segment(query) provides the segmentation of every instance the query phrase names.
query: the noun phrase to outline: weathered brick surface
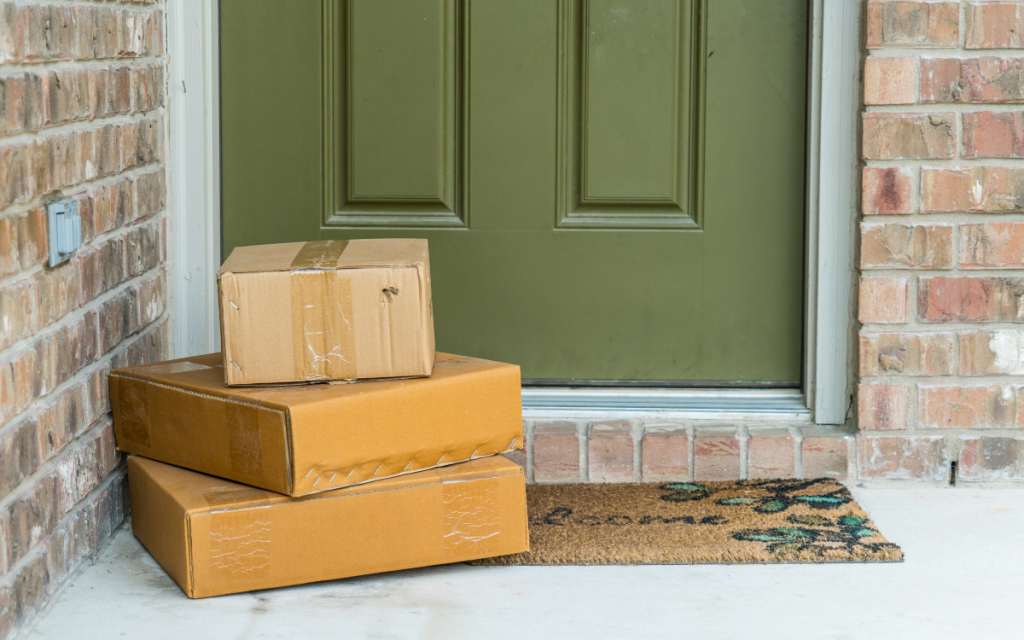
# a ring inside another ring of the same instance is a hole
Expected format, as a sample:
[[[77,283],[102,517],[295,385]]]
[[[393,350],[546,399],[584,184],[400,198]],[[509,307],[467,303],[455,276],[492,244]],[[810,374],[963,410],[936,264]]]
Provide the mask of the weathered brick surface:
[[[801,443],[801,455],[804,478],[814,478],[825,477],[844,480],[848,477],[849,442],[847,437],[820,436],[804,434]]]
[[[875,105],[910,104],[916,102],[916,87],[915,76],[917,72],[917,67],[915,58],[900,57],[896,58],[882,57],[870,57],[865,60],[864,75],[864,104]]]
[[[965,224],[961,225],[960,264],[961,268],[1024,269],[1024,223],[1014,222],[996,222],[990,223]]]
[[[123,518],[126,510],[123,467],[114,446],[106,375],[113,366],[141,363],[167,357],[166,208],[165,138],[167,62],[164,52],[164,3],[160,0],[112,3],[29,0],[0,0],[0,525],[0,639],[14,634]],[[69,261],[49,268],[45,203],[61,197],[77,199],[83,223],[83,245]]]
[[[984,2],[970,1],[966,3],[966,12],[965,47],[970,49],[1024,48],[1024,5],[1018,0],[1000,2]]]
[[[694,479],[711,481],[720,480],[734,480],[739,479],[741,462],[740,456],[741,444],[734,430],[713,428],[706,430],[698,430],[694,438]]]
[[[590,482],[628,482],[633,480],[634,464],[634,451],[631,425],[627,422],[617,422],[615,423],[600,423],[590,425],[588,439],[588,456],[589,478]]]
[[[967,159],[982,158],[1024,158],[1024,112],[1018,111],[1005,112],[980,111],[976,112],[966,112],[962,115],[963,127],[963,148],[962,157]]]
[[[1014,103],[1024,101],[1024,58],[1008,58],[988,56],[976,58],[924,58],[921,62],[920,76],[921,80],[920,95],[921,103]]]
[[[900,46],[955,47],[959,40],[959,2],[921,2],[878,0],[870,0],[867,4],[867,47],[873,48]]]
[[[987,429],[1024,427],[1024,416],[1019,409],[1024,409],[1020,402],[1024,386],[1002,385],[967,386],[963,385],[923,384],[919,386],[919,426],[923,428],[968,428]]]
[[[863,116],[863,158],[876,160],[953,158],[956,154],[956,132],[955,115],[951,113],[912,114],[870,113]]]
[[[858,467],[861,478],[891,480],[917,480],[940,481],[948,479],[949,467],[946,451],[946,438],[942,436],[877,436],[861,435],[857,437],[858,445]]]
[[[1018,437],[964,436],[960,440],[960,460],[957,471],[958,480],[971,481],[1017,481],[1024,480],[1024,438]]]
[[[747,477],[751,479],[786,478],[791,478],[795,476],[795,438],[785,429],[766,430],[752,431],[748,440]]]
[[[858,403],[859,425],[861,429],[870,430],[905,429],[908,424],[909,384],[861,384],[858,391]]]
[[[577,482],[580,478],[580,443],[576,425],[572,423],[538,423],[534,428],[532,444],[534,448],[533,454],[534,478],[535,482]]]
[[[939,376],[954,374],[953,349],[955,337],[953,333],[918,333],[894,332],[892,333],[862,333],[860,340],[860,374],[863,378],[894,375],[927,376]]]
[[[1008,375],[1024,375],[1024,330],[1006,329],[963,331],[959,336],[960,359],[959,366],[959,374],[965,376]]]
[[[886,278],[882,277],[860,278],[858,312],[859,321],[865,324],[879,323],[897,324],[906,323],[908,314],[909,279],[898,277]]]
[[[921,278],[919,285],[919,321],[932,323],[955,322],[1024,322],[1024,309],[1021,302],[1024,297],[1024,278],[1008,277],[952,277],[939,276]]]
[[[1024,201],[1021,197],[1024,192],[1024,167],[977,166],[968,168],[925,168],[922,172],[922,212],[963,212],[1008,213],[1024,211]]]
[[[645,425],[641,446],[642,481],[648,482],[688,480],[690,475],[689,462],[689,436],[683,425]]]
[[[887,167],[881,168],[867,167],[863,169],[862,182],[863,187],[862,200],[862,210],[865,215],[908,214],[913,213],[913,206],[911,190],[912,173],[910,169],[898,167]]]
[[[937,224],[894,224],[862,223],[861,228],[861,269],[895,268],[924,269],[944,269],[952,267],[952,226]]]

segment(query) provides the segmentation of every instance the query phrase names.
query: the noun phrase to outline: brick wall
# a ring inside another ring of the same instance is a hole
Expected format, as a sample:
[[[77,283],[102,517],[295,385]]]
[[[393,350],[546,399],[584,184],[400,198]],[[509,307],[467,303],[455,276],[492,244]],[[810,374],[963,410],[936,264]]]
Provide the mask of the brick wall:
[[[862,479],[934,479],[949,475],[949,462],[957,461],[958,481],[1024,481],[1024,290],[1024,66],[1024,2],[869,0],[866,4],[867,56],[864,63],[863,180],[859,291],[860,359],[858,462]]]
[[[110,368],[164,357],[167,337],[165,262],[165,89],[164,18],[160,1],[135,2],[0,1],[0,638],[10,637],[59,587],[77,565],[98,548],[124,518],[127,497],[123,460],[115,451],[106,380]],[[61,196],[77,198],[83,222],[83,246],[70,261],[50,269],[44,204]]]

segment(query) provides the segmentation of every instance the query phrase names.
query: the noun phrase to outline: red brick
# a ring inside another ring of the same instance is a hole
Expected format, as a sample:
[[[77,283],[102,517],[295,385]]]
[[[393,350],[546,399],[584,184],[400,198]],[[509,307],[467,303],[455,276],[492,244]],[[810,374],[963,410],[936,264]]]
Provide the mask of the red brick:
[[[0,434],[0,460],[3,464],[0,468],[0,498],[10,494],[25,479],[37,471],[42,463],[44,455],[41,446],[39,424],[31,415],[5,427]]]
[[[921,80],[920,99],[921,103],[1011,103],[1024,101],[1024,58],[1006,58],[990,56],[975,58],[924,58],[921,62],[920,76]]]
[[[859,435],[857,439],[858,447],[858,462],[860,477],[866,479],[919,480],[942,481],[948,479],[949,467],[946,451],[946,438],[942,436],[875,436]]]
[[[44,553],[37,553],[18,571],[11,583],[15,598],[15,616],[19,624],[24,624],[45,604],[51,585],[46,559]]]
[[[965,224],[961,225],[960,261],[962,268],[1003,268],[1020,269],[1024,268],[1024,223],[1011,222],[1003,223]]]
[[[51,458],[61,451],[78,435],[86,429],[91,421],[89,402],[90,389],[84,384],[79,384],[66,390],[36,410],[39,424],[39,431],[42,437],[43,457],[47,459]]]
[[[131,77],[133,100],[133,111],[138,112],[146,112],[164,105],[164,68],[159,65],[151,65],[138,69],[134,69]]]
[[[960,458],[957,470],[958,479],[968,481],[1003,481],[1024,480],[1024,438],[983,436],[961,436],[960,441]]]
[[[867,377],[893,375],[915,375],[934,376],[951,375],[953,371],[953,333],[870,333],[864,332],[860,338],[860,377]]]
[[[863,139],[862,158],[876,160],[953,158],[956,154],[956,134],[955,115],[951,113],[917,114],[868,113],[863,115]]]
[[[919,290],[919,320],[923,322],[1024,322],[1024,306],[1021,301],[1024,296],[1024,279],[1003,277],[928,277],[920,279]]]
[[[588,441],[588,456],[589,478],[590,482],[629,482],[633,480],[634,464],[633,456],[634,451],[631,427],[628,422],[594,424],[590,426]]]
[[[1024,194],[1024,168],[1012,167],[980,167],[943,169],[937,168],[926,168],[922,170],[922,212],[966,212],[1003,213],[1024,211],[1024,198],[1017,194]]]
[[[642,479],[645,482],[676,481],[689,479],[689,435],[682,425],[649,425],[644,428],[643,438],[641,443]]]
[[[580,446],[576,425],[571,423],[543,423],[535,425],[533,435],[533,461],[535,482],[579,482],[580,466]]]
[[[716,481],[737,480],[740,476],[740,442],[733,429],[727,432],[711,429],[707,430],[698,430],[694,439],[694,480]]]
[[[16,218],[10,217],[0,218],[0,278],[5,278],[18,272],[20,268],[18,250],[18,241],[17,237],[18,229]]]
[[[1024,375],[1024,330],[1001,329],[988,331],[962,331],[959,336],[960,350],[960,375],[970,376],[989,375]]]
[[[907,323],[908,306],[909,279],[896,277],[860,278],[858,316],[860,322],[865,324],[880,323]]]
[[[913,213],[913,206],[911,194],[911,169],[904,167],[893,167],[885,168],[867,167],[863,169],[862,198],[862,211],[865,215],[908,214]]]
[[[874,385],[860,384],[858,390],[858,424],[860,429],[869,430],[907,429],[908,421],[908,405],[909,387],[905,384],[888,384]]]
[[[25,22],[25,16],[23,12],[19,11],[19,7],[11,2],[5,2],[0,5],[0,63],[8,63],[20,59],[24,48]],[[0,628],[0,637],[7,637],[3,634]]]
[[[786,478],[791,478],[795,476],[795,439],[786,429],[773,429],[762,431],[752,431],[748,440],[748,450],[747,477],[751,479]]]
[[[864,77],[864,104],[871,105],[911,104],[916,103],[916,82],[917,62],[916,58],[902,57],[898,58],[878,57],[870,57],[865,60]]]
[[[13,144],[0,146],[0,209],[14,203],[23,202],[32,196],[32,181],[30,175],[30,167],[31,145],[24,145]]]
[[[962,115],[963,125],[964,148],[962,158],[1024,158],[1024,112],[1018,111],[997,112],[980,111],[978,112],[966,112]]]
[[[136,211],[133,219],[143,219],[163,210],[165,206],[166,190],[166,181],[164,169],[160,168],[152,172],[140,175],[134,183],[134,190],[136,198]]]
[[[803,478],[815,478],[826,477],[841,480],[846,479],[848,471],[849,445],[848,437],[836,435],[817,436],[813,435],[806,435],[802,438],[801,447],[801,454],[803,473]]]
[[[1024,4],[1018,1],[1008,1],[1006,2],[966,2],[966,49],[1024,48]]]
[[[1024,426],[1024,415],[1018,415],[1018,399],[1022,388],[1000,385],[978,386],[921,384],[919,388],[919,407],[918,418],[919,426],[923,428],[1011,428]]]
[[[17,392],[14,381],[14,363],[17,358],[13,357],[5,360],[0,360],[0,424],[5,422],[17,413],[20,409],[17,405]]]
[[[11,539],[9,518],[6,511],[0,511],[0,576],[6,576],[10,568],[10,543]],[[3,620],[5,603],[3,599],[5,595],[0,591],[0,637],[4,637]]]
[[[132,82],[132,77],[135,71],[129,67],[119,67],[115,68],[103,68],[92,70],[91,81],[93,89],[93,100],[96,117],[103,117],[118,114],[126,114],[132,112],[132,101],[133,97]]]
[[[953,267],[952,250],[952,227],[948,225],[926,224],[907,225],[895,224],[861,223],[861,264],[862,269],[895,268],[924,269],[946,269]]]
[[[959,2],[922,2],[870,0],[867,6],[867,48],[895,46],[955,47],[959,41]]]
[[[0,349],[6,348],[18,341],[38,331],[42,324],[39,302],[39,276],[32,276],[7,285],[0,290]]]
[[[39,480],[8,506],[12,541],[12,557],[16,560],[25,556],[31,549],[37,545],[56,527],[58,520],[56,505],[56,481],[54,475],[47,475]]]

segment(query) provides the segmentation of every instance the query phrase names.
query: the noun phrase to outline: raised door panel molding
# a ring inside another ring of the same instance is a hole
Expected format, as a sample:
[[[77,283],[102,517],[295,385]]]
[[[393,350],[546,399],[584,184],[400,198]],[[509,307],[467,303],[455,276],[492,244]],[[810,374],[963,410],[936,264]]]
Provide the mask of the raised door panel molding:
[[[700,228],[700,170],[703,49],[702,40],[703,0],[561,0],[560,30],[562,58],[559,81],[560,176],[557,224],[558,228],[691,229]]]
[[[464,25],[467,14],[464,0],[323,0],[324,24],[324,105],[325,225],[332,227],[464,227],[468,223],[463,207],[464,173],[462,166],[463,115]]]

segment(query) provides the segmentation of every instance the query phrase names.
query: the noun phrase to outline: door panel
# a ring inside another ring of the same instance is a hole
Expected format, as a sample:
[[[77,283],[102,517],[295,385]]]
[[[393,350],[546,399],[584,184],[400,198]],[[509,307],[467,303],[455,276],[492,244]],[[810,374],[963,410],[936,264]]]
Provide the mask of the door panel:
[[[424,237],[430,241],[437,344],[443,350],[520,363],[525,378],[798,383],[800,377],[803,264],[804,105],[807,8],[806,1],[680,0],[361,0],[281,3],[270,0],[221,0],[224,251],[246,244],[337,238]]]

